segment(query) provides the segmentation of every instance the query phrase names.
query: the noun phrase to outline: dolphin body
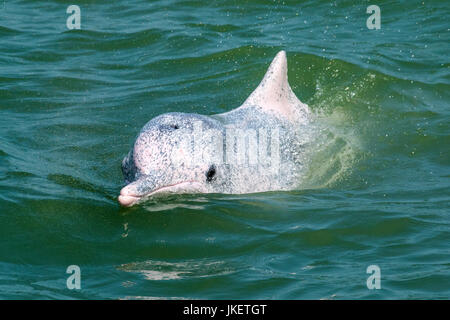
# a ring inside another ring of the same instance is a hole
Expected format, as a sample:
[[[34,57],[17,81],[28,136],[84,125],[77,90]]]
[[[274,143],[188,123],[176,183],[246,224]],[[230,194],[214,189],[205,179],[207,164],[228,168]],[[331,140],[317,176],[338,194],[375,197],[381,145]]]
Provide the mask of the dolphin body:
[[[142,128],[132,148],[122,162],[122,171],[127,185],[121,189],[118,201],[122,206],[131,206],[147,198],[169,193],[217,193],[236,194],[295,189],[299,184],[305,161],[303,146],[308,140],[307,125],[310,120],[309,107],[298,99],[289,85],[287,75],[287,61],[285,51],[280,51],[273,60],[260,84],[241,106],[229,112],[209,116],[176,112],[163,114],[152,119]]]

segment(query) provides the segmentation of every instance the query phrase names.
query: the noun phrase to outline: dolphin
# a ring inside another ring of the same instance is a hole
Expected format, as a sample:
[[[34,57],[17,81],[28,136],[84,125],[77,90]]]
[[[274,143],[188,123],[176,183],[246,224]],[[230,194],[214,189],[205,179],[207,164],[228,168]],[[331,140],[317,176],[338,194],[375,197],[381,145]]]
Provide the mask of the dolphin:
[[[240,107],[225,113],[208,116],[190,113],[173,112],[160,115],[152,119],[141,129],[131,149],[122,162],[122,167],[125,183],[118,197],[119,204],[127,207],[156,196],[173,193],[212,193],[237,194],[296,189],[299,184],[305,164],[304,146],[308,140],[307,126],[310,121],[310,111],[308,106],[300,101],[290,87],[287,75],[287,60],[285,51],[280,51],[274,58],[261,82]]]

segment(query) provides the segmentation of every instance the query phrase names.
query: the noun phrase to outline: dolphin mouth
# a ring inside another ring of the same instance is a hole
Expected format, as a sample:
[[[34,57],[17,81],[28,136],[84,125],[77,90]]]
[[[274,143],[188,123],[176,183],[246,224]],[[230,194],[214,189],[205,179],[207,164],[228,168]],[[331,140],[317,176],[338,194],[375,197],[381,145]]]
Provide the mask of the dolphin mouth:
[[[134,205],[139,202],[156,194],[169,193],[192,193],[205,192],[204,188],[199,182],[195,181],[185,181],[170,185],[162,186],[155,189],[147,193],[143,194],[139,194],[134,193],[126,186],[122,188],[118,197],[118,201],[122,206],[129,207]]]

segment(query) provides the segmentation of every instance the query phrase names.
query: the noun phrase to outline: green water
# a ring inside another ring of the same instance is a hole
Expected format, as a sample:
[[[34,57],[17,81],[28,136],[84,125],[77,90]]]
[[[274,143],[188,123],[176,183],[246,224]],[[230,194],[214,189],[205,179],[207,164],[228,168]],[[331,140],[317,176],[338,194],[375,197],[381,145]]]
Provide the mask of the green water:
[[[450,36],[449,27],[450,5],[448,1],[207,1],[73,1],[81,7],[81,30],[67,30],[66,1],[36,1],[2,0],[0,10],[0,298],[87,299],[154,298],[383,299],[450,299],[449,190],[450,75],[449,68]],[[301,190],[244,195],[205,195],[172,197],[129,209],[119,208],[116,198],[123,183],[120,164],[141,127],[153,117],[168,112],[222,113],[238,107],[258,84],[275,54],[282,49],[287,51],[290,83],[298,98],[309,105],[322,129]],[[381,7],[381,30],[368,30],[366,7],[374,3]],[[70,264],[81,267],[81,290],[68,290],[66,269]],[[381,290],[369,290],[366,285],[368,265],[378,265],[381,270]]]

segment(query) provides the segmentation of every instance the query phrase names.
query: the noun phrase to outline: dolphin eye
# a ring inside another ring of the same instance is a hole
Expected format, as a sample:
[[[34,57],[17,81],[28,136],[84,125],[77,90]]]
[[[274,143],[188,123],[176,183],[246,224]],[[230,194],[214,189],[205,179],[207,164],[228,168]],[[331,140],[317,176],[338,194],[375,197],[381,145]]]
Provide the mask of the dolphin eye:
[[[179,126],[176,124],[172,124],[169,126],[173,129],[179,129]]]
[[[216,169],[214,165],[211,165],[206,173],[206,180],[207,182],[211,182],[216,174]]]

